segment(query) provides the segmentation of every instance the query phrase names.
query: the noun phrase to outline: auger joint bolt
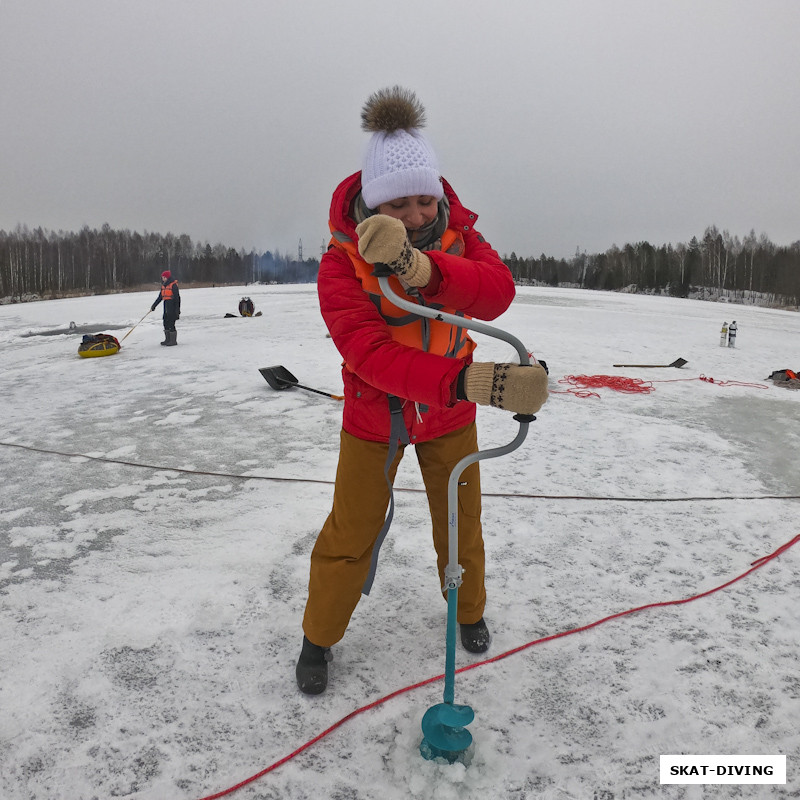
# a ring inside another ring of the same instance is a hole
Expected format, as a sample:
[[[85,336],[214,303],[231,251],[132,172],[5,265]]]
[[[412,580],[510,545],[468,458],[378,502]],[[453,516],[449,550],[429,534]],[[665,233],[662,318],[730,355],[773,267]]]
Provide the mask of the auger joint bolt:
[[[445,591],[459,588],[463,582],[462,577],[464,570],[460,565],[455,565],[454,569],[449,565],[445,567],[444,579],[445,577],[443,590]]]

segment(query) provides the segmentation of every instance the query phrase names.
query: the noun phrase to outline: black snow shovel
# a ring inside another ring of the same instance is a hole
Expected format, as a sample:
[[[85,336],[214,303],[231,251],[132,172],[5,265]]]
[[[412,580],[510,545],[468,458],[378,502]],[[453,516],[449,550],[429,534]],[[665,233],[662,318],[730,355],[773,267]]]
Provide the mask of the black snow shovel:
[[[299,384],[296,377],[283,366],[279,365],[265,368],[260,368],[259,371],[271,387],[276,390],[282,390],[293,387],[299,388],[331,398],[339,401],[344,400],[344,397],[309,387]]]
[[[614,367],[643,368],[667,368],[671,367],[680,368],[689,362],[681,357],[669,364],[665,365],[639,364],[613,364]]]

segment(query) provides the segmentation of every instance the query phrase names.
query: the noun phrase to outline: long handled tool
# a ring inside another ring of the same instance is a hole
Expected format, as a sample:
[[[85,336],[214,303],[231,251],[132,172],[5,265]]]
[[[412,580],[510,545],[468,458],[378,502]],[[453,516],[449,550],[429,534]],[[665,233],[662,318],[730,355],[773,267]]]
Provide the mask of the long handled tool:
[[[151,313],[152,309],[150,309],[122,338],[120,344],[147,316]]]
[[[445,587],[448,607],[447,615],[444,701],[431,707],[424,714],[421,724],[423,735],[419,753],[427,760],[442,759],[450,763],[465,760],[467,751],[472,742],[472,735],[465,728],[474,720],[474,710],[469,706],[454,703],[458,588],[461,584],[463,569],[458,562],[458,485],[461,474],[470,465],[480,460],[504,455],[519,447],[527,435],[529,423],[536,418],[532,415],[517,414],[513,418],[519,422],[519,430],[514,440],[507,445],[470,454],[457,463],[451,472],[448,484],[448,563],[445,569]],[[382,292],[392,303],[416,315],[444,321],[462,328],[473,330],[510,343],[518,352],[521,365],[530,365],[530,357],[524,345],[512,335],[481,322],[435,310],[403,299],[392,290],[387,277],[393,274],[385,264],[375,264],[374,272]]]
[[[278,390],[282,390],[293,387],[299,388],[331,398],[339,401],[344,400],[343,396],[337,395],[320,390],[312,388],[299,384],[296,377],[287,369],[282,366],[278,365],[273,367],[260,368],[259,371],[272,388]]]
[[[680,368],[689,362],[681,357],[669,364],[665,365],[641,364],[614,364],[613,367],[642,368],[667,368],[671,367]]]

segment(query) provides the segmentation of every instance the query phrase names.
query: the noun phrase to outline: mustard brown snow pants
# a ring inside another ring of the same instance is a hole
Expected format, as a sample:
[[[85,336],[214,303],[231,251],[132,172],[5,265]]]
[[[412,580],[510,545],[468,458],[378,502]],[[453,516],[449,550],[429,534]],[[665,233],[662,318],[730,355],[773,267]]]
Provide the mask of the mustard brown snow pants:
[[[389,445],[360,439],[341,430],[341,442],[332,509],[319,535],[311,555],[309,590],[303,623],[304,633],[311,642],[322,647],[330,647],[342,638],[357,604],[368,572],[373,548],[385,518],[390,498],[384,471]],[[416,452],[426,490],[433,527],[433,540],[437,558],[440,586],[444,585],[444,569],[448,560],[447,488],[451,469],[465,456],[478,450],[475,422],[436,439],[415,444]],[[463,582],[458,591],[457,619],[459,623],[475,623],[483,616],[486,598],[484,582],[485,560],[481,524],[481,499],[479,465],[475,462],[464,470],[459,480],[459,563],[464,569]],[[404,451],[401,445],[389,470],[392,483]]]

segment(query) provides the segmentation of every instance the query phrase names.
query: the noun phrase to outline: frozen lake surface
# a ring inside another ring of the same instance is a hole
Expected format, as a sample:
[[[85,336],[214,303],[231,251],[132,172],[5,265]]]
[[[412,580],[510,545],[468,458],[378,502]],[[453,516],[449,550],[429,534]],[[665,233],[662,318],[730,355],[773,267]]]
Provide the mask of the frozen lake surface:
[[[0,462],[4,479],[0,512],[0,796],[6,800],[198,800],[224,791],[282,759],[355,710],[444,671],[444,618],[419,470],[410,452],[398,472],[395,516],[371,595],[361,601],[345,637],[335,648],[328,692],[314,699],[299,694],[294,680],[311,547],[330,507],[341,416],[339,402],[300,390],[272,391],[257,368],[282,364],[308,386],[340,394],[340,357],[325,332],[313,286],[184,289],[177,348],[162,348],[160,319],[153,313],[132,331],[115,357],[80,359],[78,331],[112,332],[120,338],[144,315],[156,292],[0,306]],[[491,657],[640,606],[689,598],[731,581],[800,533],[800,395],[764,380],[774,370],[800,367],[800,315],[791,312],[634,295],[522,287],[512,308],[497,322],[549,363],[552,395],[519,451],[482,464]],[[425,762],[418,753],[421,715],[441,698],[441,681],[399,695],[358,715],[273,771],[233,793],[232,798],[429,800],[798,797],[800,744],[800,552],[798,545],[718,593],[684,604],[643,610],[457,674],[456,701],[474,707],[474,750],[469,766]],[[659,754],[786,754],[789,778],[785,786],[660,786]],[[563,378],[582,375],[652,379],[650,393],[625,394],[603,387],[592,398],[570,394]],[[479,409],[481,447],[509,442],[517,426],[504,411]],[[478,360],[510,360],[510,346],[479,335]],[[734,316],[740,329],[736,349],[718,347],[720,326]],[[244,293],[253,299],[261,317],[228,319]],[[614,369],[615,363],[668,364],[680,356],[689,362],[681,369]],[[481,660],[458,649],[458,668]]]

